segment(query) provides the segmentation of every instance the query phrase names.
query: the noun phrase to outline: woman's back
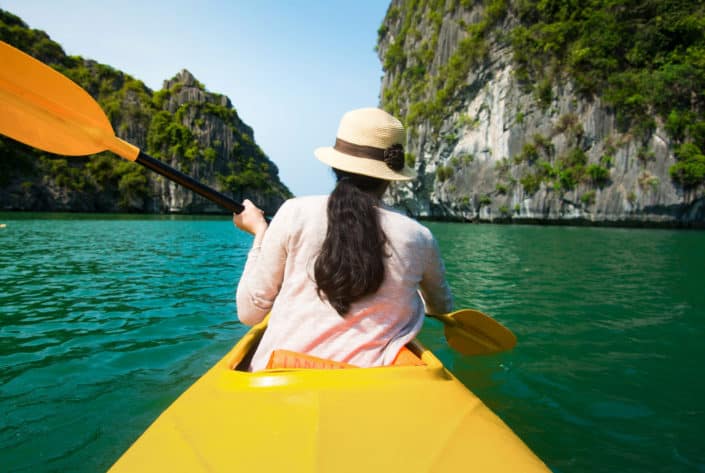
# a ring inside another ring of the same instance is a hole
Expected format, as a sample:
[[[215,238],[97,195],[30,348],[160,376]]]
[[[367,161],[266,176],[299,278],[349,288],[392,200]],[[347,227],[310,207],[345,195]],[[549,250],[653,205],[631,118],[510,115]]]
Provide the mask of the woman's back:
[[[378,208],[380,225],[386,237],[383,282],[376,292],[353,302],[343,318],[319,293],[314,275],[314,264],[321,250],[328,224],[326,219],[327,195],[292,199],[284,204],[273,220],[255,257],[249,259],[238,289],[238,316],[246,322],[255,322],[271,307],[269,327],[252,362],[252,370],[265,368],[272,349],[286,349],[362,366],[377,366],[391,363],[400,349],[418,333],[423,322],[424,307],[416,289],[421,288],[429,312],[450,311],[451,297],[443,275],[443,269],[437,246],[430,232],[417,222],[383,205]]]

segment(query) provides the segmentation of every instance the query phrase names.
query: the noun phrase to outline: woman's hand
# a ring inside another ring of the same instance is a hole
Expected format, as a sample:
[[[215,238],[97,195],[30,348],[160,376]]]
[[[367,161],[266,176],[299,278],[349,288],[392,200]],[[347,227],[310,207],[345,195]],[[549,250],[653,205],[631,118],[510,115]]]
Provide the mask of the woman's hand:
[[[260,236],[264,234],[268,226],[262,210],[258,208],[249,200],[245,199],[243,203],[244,209],[240,214],[233,214],[233,223],[240,229],[256,236]]]

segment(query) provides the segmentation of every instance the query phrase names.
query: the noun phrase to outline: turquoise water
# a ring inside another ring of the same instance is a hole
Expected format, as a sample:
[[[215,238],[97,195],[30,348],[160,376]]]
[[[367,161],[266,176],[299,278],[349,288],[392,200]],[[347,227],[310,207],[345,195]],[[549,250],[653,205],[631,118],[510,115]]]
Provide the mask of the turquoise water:
[[[428,321],[420,338],[493,409],[557,472],[654,472],[705,471],[705,442],[701,434],[705,419],[705,382],[701,365],[705,357],[705,232],[452,224],[428,224],[439,239],[458,306],[479,308],[515,331],[520,341],[514,351],[493,356],[460,358],[445,345],[440,323]],[[246,329],[235,322],[234,289],[250,239],[234,229],[228,217],[167,217],[27,214],[0,214],[0,274],[0,472],[104,471],[173,399],[220,357]]]

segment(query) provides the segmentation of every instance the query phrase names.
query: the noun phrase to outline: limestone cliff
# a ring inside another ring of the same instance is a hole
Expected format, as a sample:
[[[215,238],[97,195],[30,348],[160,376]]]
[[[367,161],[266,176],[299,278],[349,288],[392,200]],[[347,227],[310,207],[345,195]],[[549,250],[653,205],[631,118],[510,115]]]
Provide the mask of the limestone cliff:
[[[108,66],[76,56],[69,56],[42,31],[33,30],[11,13],[0,10],[0,38],[57,69],[80,85],[100,103],[118,136],[193,178],[240,201],[247,197],[272,214],[291,193],[279,179],[277,169],[255,142],[253,130],[242,121],[228,97],[210,92],[185,69],[165,82],[161,90],[154,92],[138,80]],[[226,212],[207,200],[133,163],[125,161],[109,153],[80,158],[55,156],[28,147],[0,136],[0,210],[17,210],[109,212],[182,212],[187,213]]]
[[[164,82],[162,90],[156,93],[154,103],[158,110],[153,117],[147,135],[147,149],[150,154],[202,182],[227,193],[240,202],[247,197],[272,213],[290,194],[287,188],[279,181],[277,169],[255,142],[253,130],[241,120],[227,96],[208,92],[189,71],[183,70],[173,78]],[[190,191],[163,178],[159,177],[152,180],[153,194],[159,196],[158,209],[172,212],[215,212],[219,209],[213,204]]]
[[[383,107],[400,117],[408,127],[407,162],[418,170],[420,178],[410,184],[394,186],[387,198],[415,216],[472,221],[553,222],[636,225],[704,226],[705,220],[705,186],[696,169],[696,180],[678,179],[678,151],[688,137],[676,136],[655,107],[644,108],[652,118],[647,126],[637,127],[634,120],[625,126],[619,104],[607,103],[600,90],[589,90],[589,78],[580,83],[553,62],[528,72],[517,51],[516,29],[528,14],[509,1],[392,1],[379,33],[378,52],[385,68],[381,94]],[[702,102],[687,105],[702,120]]]

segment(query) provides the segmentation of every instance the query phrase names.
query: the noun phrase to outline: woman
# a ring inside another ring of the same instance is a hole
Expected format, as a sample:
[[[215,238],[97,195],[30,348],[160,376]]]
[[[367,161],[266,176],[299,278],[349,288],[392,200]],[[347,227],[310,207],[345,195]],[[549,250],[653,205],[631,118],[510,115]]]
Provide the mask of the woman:
[[[255,236],[237,291],[238,317],[247,325],[255,324],[271,313],[268,327],[251,362],[251,370],[256,371],[266,367],[273,350],[283,349],[363,367],[390,365],[399,352],[421,329],[425,313],[443,313],[452,310],[452,302],[437,244],[427,228],[386,206],[379,200],[391,180],[412,180],[416,172],[405,166],[402,144],[405,140],[404,128],[396,118],[379,109],[368,108],[348,112],[341,118],[335,146],[315,149],[315,157],[332,167],[337,177],[337,184],[330,196],[314,196],[291,199],[283,204],[268,226],[261,211],[248,201],[244,202],[245,210],[233,218],[235,225]]]

